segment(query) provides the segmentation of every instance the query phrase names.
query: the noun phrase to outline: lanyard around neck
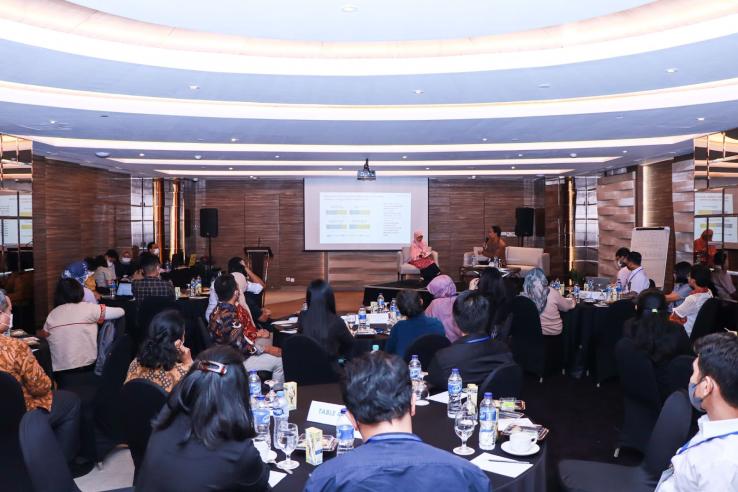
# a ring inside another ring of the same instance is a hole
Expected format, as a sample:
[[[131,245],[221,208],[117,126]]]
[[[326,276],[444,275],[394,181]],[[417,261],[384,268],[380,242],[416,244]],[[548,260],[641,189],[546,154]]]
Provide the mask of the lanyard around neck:
[[[715,439],[719,439],[727,437],[733,435],[738,435],[738,430],[731,432],[711,437],[691,445],[688,443],[683,446],[677,451],[676,455],[680,455],[688,450],[701,445],[705,443],[709,442]]]
[[[491,336],[487,336],[485,337],[473,340],[468,340],[463,343],[467,344],[473,344],[483,342],[491,339]]]

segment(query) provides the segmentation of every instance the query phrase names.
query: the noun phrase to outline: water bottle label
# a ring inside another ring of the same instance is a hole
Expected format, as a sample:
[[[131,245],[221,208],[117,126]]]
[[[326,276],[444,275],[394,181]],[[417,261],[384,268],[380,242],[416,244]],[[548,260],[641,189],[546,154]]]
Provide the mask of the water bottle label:
[[[420,377],[421,372],[421,368],[417,367],[412,367],[414,368],[410,368],[410,375],[411,379],[419,379]]]
[[[490,408],[483,408],[481,409],[480,410],[480,421],[491,421],[495,420],[496,416],[496,412],[494,409]]]
[[[261,393],[261,383],[253,382],[249,384],[249,391],[251,396],[260,395]]]
[[[284,415],[284,411],[283,408],[277,407],[275,408],[273,408],[272,412],[274,417],[276,418],[280,418]]]
[[[366,313],[360,313],[359,316],[359,320],[362,321],[366,321],[367,317]]]
[[[354,430],[352,426],[345,425],[337,427],[337,437],[339,441],[346,441],[350,440],[353,441],[354,437]]]
[[[449,395],[456,395],[461,393],[462,389],[462,382],[460,381],[457,381],[453,382],[449,382],[448,385],[448,391]]]
[[[269,422],[269,412],[265,409],[260,409],[253,412],[254,416],[255,424],[268,424]]]

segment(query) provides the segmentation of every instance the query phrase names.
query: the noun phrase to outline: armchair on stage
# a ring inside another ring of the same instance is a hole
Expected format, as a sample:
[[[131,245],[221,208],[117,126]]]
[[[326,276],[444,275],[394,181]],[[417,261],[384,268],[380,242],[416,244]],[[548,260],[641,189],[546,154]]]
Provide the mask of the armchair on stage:
[[[542,248],[533,248],[508,246],[505,250],[506,257],[505,259],[507,267],[516,267],[521,269],[519,276],[525,276],[528,272],[534,268],[541,268],[547,276],[550,274],[550,255],[544,252]],[[475,247],[473,252],[468,252],[464,254],[464,265],[471,265],[472,258],[475,254],[479,256],[481,251],[481,247]]]
[[[408,275],[415,275],[419,277],[420,273],[419,269],[409,263],[410,257],[410,247],[408,246],[403,248],[397,252],[397,270],[398,280],[403,280]],[[438,260],[438,252],[434,250],[432,252],[432,256],[436,264],[440,267]]]

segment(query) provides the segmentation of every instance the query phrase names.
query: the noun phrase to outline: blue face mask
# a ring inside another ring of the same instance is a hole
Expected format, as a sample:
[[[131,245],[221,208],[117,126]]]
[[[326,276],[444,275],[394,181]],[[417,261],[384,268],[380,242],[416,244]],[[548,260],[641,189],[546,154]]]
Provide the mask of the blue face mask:
[[[703,399],[696,396],[695,393],[696,388],[696,384],[690,382],[688,387],[688,391],[690,402],[694,408],[698,411],[703,413],[706,411],[702,409],[702,403]]]

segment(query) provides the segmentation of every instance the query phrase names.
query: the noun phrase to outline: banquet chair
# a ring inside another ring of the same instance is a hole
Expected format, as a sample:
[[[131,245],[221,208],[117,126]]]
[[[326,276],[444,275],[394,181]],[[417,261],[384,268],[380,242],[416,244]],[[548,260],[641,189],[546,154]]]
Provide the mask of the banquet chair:
[[[54,434],[49,421],[49,414],[44,410],[36,409],[25,414],[20,423],[19,438],[23,459],[30,475],[34,492],[80,492],[74,481],[63,452]]]
[[[433,334],[428,334],[416,338],[408,347],[404,355],[405,362],[409,364],[412,355],[417,355],[422,367],[427,370],[433,358],[438,351],[451,345],[451,343],[445,335]]]
[[[283,342],[282,353],[282,358],[285,380],[294,381],[299,385],[312,385],[334,383],[338,381],[338,375],[334,369],[334,362],[331,356],[311,338],[301,335],[292,335]]]
[[[698,313],[690,335],[690,343],[693,344],[700,338],[706,335],[719,331],[721,328],[718,323],[719,317],[720,301],[716,298],[710,298],[703,304]]]
[[[652,492],[655,488],[662,472],[668,468],[671,458],[679,447],[686,442],[689,434],[692,414],[692,407],[685,391],[679,391],[670,395],[659,415],[648,442],[643,460],[636,466],[629,466],[582,460],[562,460],[559,464],[559,477],[563,491],[590,492],[617,492],[621,491],[638,492]]]
[[[519,365],[515,363],[506,363],[498,367],[491,372],[480,385],[478,395],[479,403],[483,399],[484,392],[490,392],[496,398],[512,397],[519,398],[522,389],[523,379],[523,372]]]
[[[666,387],[668,394],[678,390],[687,390],[693,370],[693,362],[695,357],[691,355],[680,355],[671,360],[668,364],[666,371]]]
[[[515,362],[525,371],[533,373],[539,377],[539,382],[543,382],[544,376],[561,368],[563,355],[563,335],[543,335],[539,315],[533,301],[526,297],[516,296],[512,302],[511,348]]]
[[[618,458],[620,447],[626,447],[635,449],[643,453],[646,449],[648,441],[661,409],[661,400],[653,364],[646,353],[637,349],[633,341],[628,338],[623,338],[616,344],[615,353],[619,376],[624,395],[624,415],[623,424],[620,434],[618,447],[613,455]]]
[[[138,472],[143,461],[144,455],[152,429],[151,421],[157,416],[164,405],[168,396],[166,392],[159,386],[145,379],[134,379],[122,385],[121,394],[121,401],[122,407],[124,440],[128,445],[135,466],[134,483]]]
[[[22,458],[19,436],[20,423],[26,412],[26,408],[21,386],[13,376],[0,370],[0,480],[3,484],[2,488],[4,492],[26,491],[31,489],[31,480]]]
[[[135,333],[130,334],[135,348],[137,349],[145,338],[150,322],[156,314],[168,309],[177,309],[177,304],[173,298],[166,296],[150,296],[145,298],[139,303]]]
[[[594,374],[597,388],[603,382],[608,379],[617,376],[617,370],[615,358],[615,345],[623,337],[623,326],[627,320],[635,316],[635,304],[630,300],[620,300],[608,307],[604,322],[599,328],[596,335]]]

